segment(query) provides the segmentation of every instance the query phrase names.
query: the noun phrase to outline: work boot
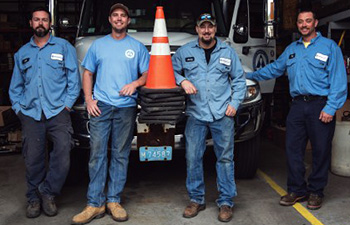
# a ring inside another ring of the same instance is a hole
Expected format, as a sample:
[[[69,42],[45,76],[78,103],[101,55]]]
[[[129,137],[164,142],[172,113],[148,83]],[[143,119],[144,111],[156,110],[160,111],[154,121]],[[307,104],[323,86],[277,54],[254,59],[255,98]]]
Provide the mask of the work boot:
[[[302,202],[306,200],[306,196],[305,195],[299,196],[295,193],[293,192],[289,193],[288,194],[281,197],[279,204],[283,206],[291,206],[295,204],[297,202]]]
[[[56,216],[58,212],[54,197],[55,196],[50,196],[43,194],[41,196],[42,204],[42,208],[44,213],[48,216],[53,217],[51,216]]]
[[[84,224],[88,223],[94,219],[98,219],[103,217],[105,214],[105,205],[104,205],[100,207],[86,206],[82,212],[74,216],[72,220],[71,224]]]
[[[307,205],[307,208],[311,210],[316,210],[320,208],[321,208],[322,204],[322,197],[318,196],[320,195],[314,194],[310,194]]]
[[[232,208],[231,207],[227,205],[224,205],[220,207],[219,215],[218,216],[218,220],[222,222],[227,222],[231,221],[233,214]]]
[[[109,213],[115,221],[120,222],[126,221],[128,220],[128,216],[126,211],[119,203],[115,202],[111,202],[107,203],[107,213]]]
[[[191,218],[197,216],[199,212],[205,209],[206,208],[205,204],[199,204],[194,202],[190,202],[190,203],[185,209],[184,214],[183,212],[183,217],[187,218]]]
[[[26,210],[26,214],[27,218],[35,218],[39,216],[41,212],[41,211],[40,207],[41,209],[40,202],[38,201],[33,201],[35,202],[30,202],[28,205]]]

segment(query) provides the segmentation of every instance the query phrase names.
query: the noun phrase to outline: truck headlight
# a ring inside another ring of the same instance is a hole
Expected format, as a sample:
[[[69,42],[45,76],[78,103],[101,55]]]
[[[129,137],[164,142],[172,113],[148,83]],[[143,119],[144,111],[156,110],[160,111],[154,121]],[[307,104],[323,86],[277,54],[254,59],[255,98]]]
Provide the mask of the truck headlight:
[[[259,94],[260,90],[258,85],[249,85],[251,86],[247,86],[245,97],[244,101],[249,101],[255,99]]]

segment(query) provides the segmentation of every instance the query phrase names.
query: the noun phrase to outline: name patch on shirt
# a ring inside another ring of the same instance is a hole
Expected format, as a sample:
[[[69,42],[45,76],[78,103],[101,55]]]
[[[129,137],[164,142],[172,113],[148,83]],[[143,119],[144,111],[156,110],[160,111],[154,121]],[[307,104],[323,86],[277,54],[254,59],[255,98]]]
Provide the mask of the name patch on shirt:
[[[220,58],[219,60],[220,64],[223,64],[229,66],[231,65],[231,59],[225,58]]]
[[[195,61],[195,58],[193,57],[186,57],[185,60],[187,62],[191,62]]]
[[[26,58],[22,60],[22,64],[23,64],[27,63],[30,59],[31,58]]]
[[[289,59],[291,59],[295,58],[295,53],[289,55]]]
[[[322,60],[320,61],[326,62],[328,60],[328,56],[320,53],[317,53],[315,57],[315,59]]]
[[[51,55],[51,59],[53,60],[57,60],[62,61],[63,59],[63,55],[61,54],[56,53],[52,53]]]

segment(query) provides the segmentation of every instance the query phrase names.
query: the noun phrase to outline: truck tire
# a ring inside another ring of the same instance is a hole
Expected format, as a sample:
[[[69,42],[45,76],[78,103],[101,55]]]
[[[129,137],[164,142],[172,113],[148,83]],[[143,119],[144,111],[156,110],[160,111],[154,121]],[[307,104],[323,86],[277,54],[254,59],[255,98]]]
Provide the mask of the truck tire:
[[[235,143],[234,157],[235,167],[235,178],[242,179],[249,179],[254,177],[258,168],[259,159],[260,143],[260,134],[258,134],[258,135],[249,140],[243,142]]]

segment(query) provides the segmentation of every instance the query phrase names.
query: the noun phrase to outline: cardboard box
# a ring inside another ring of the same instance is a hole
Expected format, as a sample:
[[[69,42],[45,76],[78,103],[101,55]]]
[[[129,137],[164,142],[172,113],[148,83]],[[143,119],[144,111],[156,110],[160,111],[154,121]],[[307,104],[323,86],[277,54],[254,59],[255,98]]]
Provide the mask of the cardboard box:
[[[7,14],[0,14],[0,22],[2,22],[6,23],[8,19],[8,18]]]
[[[11,106],[0,106],[0,126],[4,126],[3,113],[5,111],[11,108]]]
[[[17,131],[12,131],[8,133],[8,142],[21,142],[21,130],[15,130]]]

